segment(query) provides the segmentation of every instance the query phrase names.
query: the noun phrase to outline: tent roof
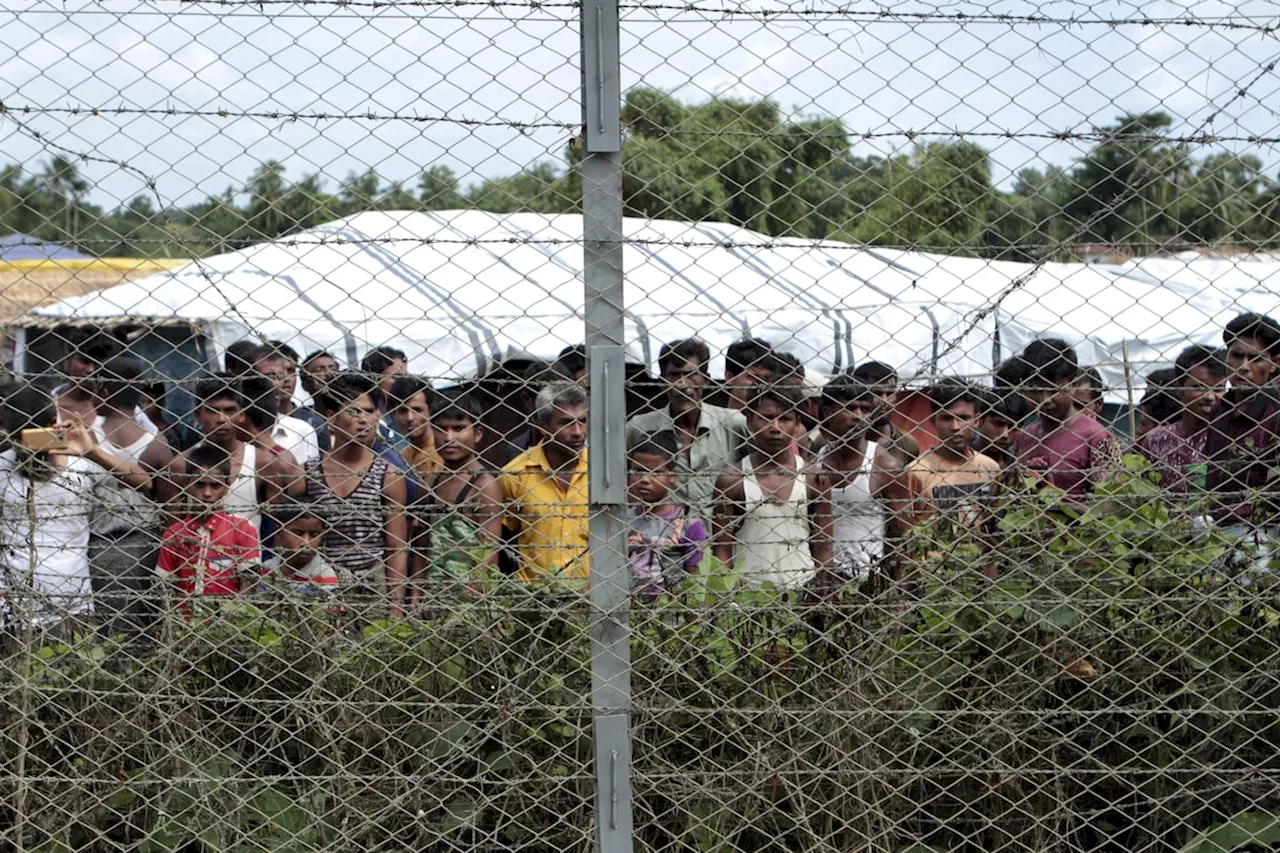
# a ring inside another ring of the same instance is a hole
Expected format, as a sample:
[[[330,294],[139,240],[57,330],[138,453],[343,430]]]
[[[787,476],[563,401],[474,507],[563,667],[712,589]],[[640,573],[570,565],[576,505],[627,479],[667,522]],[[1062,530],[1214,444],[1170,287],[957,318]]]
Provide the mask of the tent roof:
[[[1216,340],[1223,321],[1260,292],[1257,275],[1223,288],[1224,269],[1191,274],[1200,262],[1172,261],[1167,269],[1139,262],[1115,267],[1052,263],[1035,270],[1029,265],[774,237],[723,224],[627,219],[625,260],[628,351],[632,359],[654,368],[661,343],[697,334],[713,348],[713,374],[721,370],[723,347],[749,333],[793,352],[812,369],[826,374],[872,358],[895,364],[908,376],[944,373],[980,376],[1038,335],[1058,334],[1079,347],[1082,362],[1099,365],[1107,385],[1123,389],[1126,359],[1134,377],[1170,360],[1186,342]],[[443,379],[475,374],[512,352],[548,358],[583,338],[582,223],[580,215],[496,214],[479,211],[421,212],[374,211],[35,310],[27,318],[39,323],[130,318],[202,324],[221,347],[254,332],[306,351],[325,347],[350,364],[373,345],[389,344],[406,350],[414,371]]]
[[[25,234],[16,233],[0,237],[0,261],[61,260],[87,260],[89,256],[55,243],[47,242]]]

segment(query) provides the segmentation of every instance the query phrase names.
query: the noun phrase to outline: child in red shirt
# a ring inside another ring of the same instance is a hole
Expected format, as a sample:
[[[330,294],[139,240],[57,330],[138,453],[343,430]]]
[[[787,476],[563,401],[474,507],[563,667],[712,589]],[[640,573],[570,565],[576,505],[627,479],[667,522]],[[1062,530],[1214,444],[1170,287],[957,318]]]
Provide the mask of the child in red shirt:
[[[220,506],[231,488],[231,461],[225,449],[207,442],[194,447],[187,455],[185,492],[186,502],[185,516],[165,529],[156,571],[161,577],[175,582],[178,593],[184,597],[229,597],[247,588],[250,584],[241,585],[245,575],[255,579],[262,573],[258,534],[248,520],[226,513]]]

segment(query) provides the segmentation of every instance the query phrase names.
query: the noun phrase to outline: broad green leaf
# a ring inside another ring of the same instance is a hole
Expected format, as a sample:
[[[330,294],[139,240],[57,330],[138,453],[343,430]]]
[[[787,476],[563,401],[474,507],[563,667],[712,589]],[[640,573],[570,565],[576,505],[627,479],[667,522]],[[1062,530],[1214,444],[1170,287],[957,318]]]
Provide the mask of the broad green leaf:
[[[1211,827],[1195,836],[1181,849],[1180,853],[1230,853],[1242,847],[1256,845],[1264,848],[1280,843],[1280,816],[1265,812],[1241,812],[1228,821]]]

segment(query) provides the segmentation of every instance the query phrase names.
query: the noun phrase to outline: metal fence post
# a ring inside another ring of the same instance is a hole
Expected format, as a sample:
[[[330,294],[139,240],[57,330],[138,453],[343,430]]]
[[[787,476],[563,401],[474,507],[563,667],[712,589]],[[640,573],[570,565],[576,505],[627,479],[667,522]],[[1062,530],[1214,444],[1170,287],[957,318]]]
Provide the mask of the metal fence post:
[[[630,777],[630,659],[628,600],[630,573],[626,555],[625,503],[626,499],[622,209],[621,185],[620,68],[617,0],[601,0],[582,4],[581,15],[584,132],[583,183],[585,342],[589,352],[591,501],[590,554],[594,746],[596,778],[596,842],[600,853],[629,853],[632,849],[632,819]]]

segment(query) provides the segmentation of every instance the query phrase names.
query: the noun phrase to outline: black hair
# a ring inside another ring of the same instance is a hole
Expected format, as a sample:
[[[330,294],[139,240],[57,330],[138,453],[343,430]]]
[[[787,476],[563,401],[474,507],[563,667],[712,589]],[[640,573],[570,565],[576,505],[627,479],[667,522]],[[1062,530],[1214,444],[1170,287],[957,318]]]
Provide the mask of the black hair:
[[[429,380],[424,377],[409,375],[397,376],[392,382],[387,397],[386,403],[388,410],[395,410],[405,405],[411,397],[418,393],[422,393],[430,406],[432,390]]]
[[[116,337],[104,329],[96,328],[74,328],[66,335],[67,355],[75,355],[92,364],[99,366],[108,360],[124,351],[125,347]]]
[[[275,424],[279,416],[278,403],[278,393],[274,382],[268,377],[254,373],[240,377],[239,384],[243,398],[247,403],[245,409],[246,417],[256,430],[267,430]]]
[[[1229,372],[1225,359],[1225,355],[1222,350],[1198,344],[1194,344],[1185,348],[1180,352],[1175,361],[1175,380],[1179,386],[1185,385],[1191,370],[1198,367],[1206,369],[1215,378],[1225,378]]]
[[[442,421],[451,420],[471,420],[474,424],[479,424],[483,415],[481,407],[475,396],[465,389],[455,388],[441,391],[436,393],[431,403],[431,422],[435,424]]]
[[[1177,368],[1160,368],[1149,373],[1146,378],[1146,388],[1138,406],[1144,418],[1150,418],[1154,424],[1159,425],[1169,423],[1181,417],[1183,409],[1182,404],[1173,390],[1177,377]]]
[[[140,386],[140,394],[151,398],[157,406],[164,408],[167,395],[167,384],[162,380],[144,380]]]
[[[271,504],[268,508],[268,514],[278,527],[283,528],[296,521],[303,519],[315,519],[325,522],[325,514],[321,506],[307,496],[284,495],[278,502]]]
[[[999,414],[1015,423],[1020,423],[1030,413],[1030,405],[1020,391],[1026,382],[1028,367],[1021,355],[1014,355],[1000,363],[993,372],[992,405],[989,410],[1001,409]]]
[[[1021,355],[1014,355],[1000,363],[993,372],[994,385],[998,389],[1016,389],[1024,383],[1027,375],[1027,365]]]
[[[185,453],[187,473],[193,473],[197,470],[204,470],[214,472],[225,478],[231,478],[231,460],[230,455],[226,449],[207,440],[196,445]]]
[[[672,430],[662,430],[657,432],[641,434],[634,437],[627,447],[628,457],[640,454],[659,456],[664,459],[668,468],[673,467],[678,451],[677,438]]]
[[[782,407],[784,411],[791,411],[798,412],[802,402],[799,390],[794,384],[780,382],[757,385],[752,388],[745,407],[746,412],[759,412],[760,407],[769,402],[775,403]]]
[[[874,403],[878,402],[870,385],[855,377],[852,371],[846,370],[835,375],[821,388],[820,407],[826,414],[853,403],[866,401]]]
[[[666,343],[660,349],[658,362],[660,375],[665,376],[669,367],[683,361],[693,361],[705,372],[710,359],[710,351],[706,343],[697,338],[689,338]]]
[[[1280,324],[1270,316],[1253,313],[1244,313],[1233,318],[1225,327],[1223,333],[1223,343],[1228,346],[1241,337],[1253,338],[1261,342],[1269,354],[1273,356],[1280,355]]]
[[[248,407],[238,381],[239,377],[234,375],[223,373],[198,381],[194,389],[194,396],[198,405],[206,405],[215,400],[220,399],[232,400],[242,409]]]
[[[146,366],[138,359],[128,354],[120,354],[109,359],[96,370],[94,377],[98,384],[104,404],[118,410],[132,413],[141,403],[143,387],[142,378],[146,371]]]
[[[49,428],[56,424],[58,416],[56,402],[49,392],[37,386],[23,382],[11,388],[4,398],[0,411],[0,423],[8,434],[16,439],[21,430],[36,428]]]
[[[376,379],[366,373],[349,371],[345,371],[332,377],[314,397],[315,407],[317,411],[326,416],[331,415],[363,394],[368,395],[375,406],[381,407],[383,397]]]
[[[378,346],[366,353],[360,364],[360,368],[362,372],[373,375],[381,375],[397,361],[408,362],[407,356],[403,351],[389,346]]]
[[[552,366],[563,376],[570,381],[575,381],[578,373],[583,372],[587,369],[587,359],[585,345],[580,344],[563,347]]]
[[[950,408],[956,404],[966,402],[972,405],[976,415],[982,415],[988,406],[988,401],[980,390],[970,383],[959,379],[947,378],[940,381],[929,389],[928,394],[932,411],[936,413]]]
[[[872,361],[858,365],[853,372],[853,377],[869,385],[877,385],[892,382],[896,384],[898,380],[898,372],[891,366],[882,362]]]
[[[274,353],[298,364],[298,353],[290,346],[282,341],[276,340],[271,340],[266,344]]]
[[[772,356],[764,360],[766,371],[772,379],[795,382],[803,382],[805,377],[804,368],[798,357],[789,352],[775,350]]]
[[[338,361],[331,353],[326,350],[318,350],[308,353],[306,356],[299,364],[305,365],[318,358],[323,357],[328,357],[336,362]]]
[[[754,366],[774,351],[771,343],[755,338],[744,338],[733,343],[728,346],[725,353],[725,375],[737,375]]]
[[[226,349],[224,359],[224,365],[226,373],[238,376],[249,373],[263,348],[260,342],[246,339],[231,343]]]
[[[1025,400],[1018,394],[1002,389],[995,389],[979,388],[978,390],[983,400],[979,413],[980,418],[993,417],[1014,424],[1019,423],[1026,414]]]
[[[1103,397],[1104,385],[1101,375],[1097,368],[1092,366],[1084,369],[1081,373],[1082,378],[1087,381],[1091,402],[1097,401]]]
[[[1025,349],[1021,359],[1025,365],[1023,376],[1023,383],[1058,383],[1063,381],[1076,379],[1081,373],[1076,352],[1061,338],[1043,338],[1031,342]]]

